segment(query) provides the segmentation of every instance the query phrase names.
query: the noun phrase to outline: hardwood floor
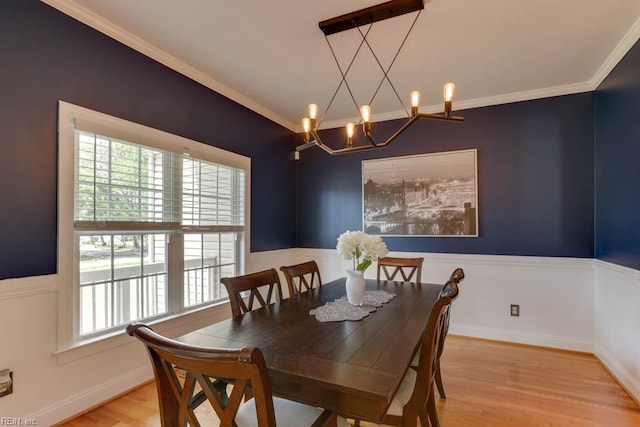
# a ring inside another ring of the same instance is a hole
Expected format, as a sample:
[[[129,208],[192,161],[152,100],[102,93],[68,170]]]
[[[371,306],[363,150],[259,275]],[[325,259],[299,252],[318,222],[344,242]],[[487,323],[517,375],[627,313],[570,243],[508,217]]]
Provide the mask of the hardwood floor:
[[[584,426],[595,427],[640,427],[640,407],[591,355],[460,337],[448,335],[441,366],[447,399],[436,399],[441,426],[544,427]],[[151,383],[61,425],[72,427],[95,426],[160,426],[155,384]],[[211,426],[218,426],[217,420],[211,415]]]

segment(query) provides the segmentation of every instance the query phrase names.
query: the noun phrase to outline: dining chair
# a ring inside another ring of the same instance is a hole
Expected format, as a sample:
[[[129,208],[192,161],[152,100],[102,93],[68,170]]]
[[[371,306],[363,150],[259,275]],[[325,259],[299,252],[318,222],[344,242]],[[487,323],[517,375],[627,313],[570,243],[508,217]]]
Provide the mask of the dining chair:
[[[399,272],[403,282],[410,282],[419,283],[421,279],[422,263],[423,265],[424,258],[408,258],[388,257],[378,258],[377,277],[378,282],[381,278],[381,272],[383,272],[386,280],[393,281]],[[415,276],[415,280],[413,280],[414,274]]]
[[[441,398],[446,398],[441,374],[440,361],[444,348],[445,340],[449,329],[450,313],[450,307],[443,319],[444,324],[443,329],[444,333],[443,338],[440,342],[440,346],[438,349],[438,354],[437,363],[435,371],[435,384],[438,390],[438,392]],[[459,286],[458,286],[465,276],[464,272],[462,268],[456,268],[443,288],[439,296],[448,296],[452,302],[458,297],[459,293]]]
[[[237,317],[253,309],[255,301],[258,308],[263,307],[271,303],[282,299],[282,292],[279,277],[277,270],[271,269],[236,277],[222,278],[221,281],[224,285],[228,294],[233,317]],[[228,400],[227,387],[233,381],[222,379],[215,379],[213,386],[221,395],[223,400]],[[248,292],[248,296],[242,295]]]
[[[445,342],[449,327],[450,313],[450,307],[442,318],[443,324],[443,337],[439,342],[437,362],[435,367],[434,382],[439,394],[441,398],[447,398],[444,389],[440,365],[440,360],[443,353]],[[452,302],[459,296],[459,283],[465,278],[464,270],[461,268],[456,268],[448,280],[443,287],[439,295],[441,297],[446,296],[450,298]],[[413,367],[417,367],[419,354],[417,354],[412,362]]]
[[[294,296],[312,289],[316,286],[321,288],[322,282],[318,266],[315,261],[311,260],[306,262],[294,265],[280,267],[280,269],[283,273],[287,282],[290,297]]]
[[[200,426],[205,411],[196,413],[197,407],[208,401],[219,420],[221,427],[268,426],[329,426],[348,427],[346,420],[333,412],[273,396],[265,360],[260,349],[255,347],[236,349],[219,349],[194,346],[173,340],[156,333],[144,323],[131,323],[126,330],[128,334],[137,338],[144,344],[150,357],[156,380],[162,427]],[[213,385],[215,379],[231,380],[232,390],[228,401],[224,401]],[[207,425],[211,422],[209,414]]]
[[[427,426],[440,427],[435,403],[433,383],[440,341],[444,339],[443,330],[444,323],[443,318],[449,310],[451,299],[446,296],[441,296],[433,306],[427,320],[420,346],[420,350],[417,367],[408,369],[380,424],[395,426],[412,427],[416,426],[419,418],[421,426]],[[361,421],[355,420],[354,426],[359,426]]]
[[[240,276],[223,278],[221,280],[227,291],[229,298],[233,317],[237,317],[244,313],[253,310],[254,302],[261,307],[266,306],[274,302],[282,300],[282,291],[278,273],[273,267],[271,269]],[[248,292],[246,302],[242,294]]]

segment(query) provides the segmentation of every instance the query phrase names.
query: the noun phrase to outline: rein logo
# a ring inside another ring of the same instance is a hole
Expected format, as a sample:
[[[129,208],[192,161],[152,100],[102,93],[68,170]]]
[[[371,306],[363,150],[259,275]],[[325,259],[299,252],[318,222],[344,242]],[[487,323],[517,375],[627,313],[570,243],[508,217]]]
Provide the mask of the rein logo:
[[[0,426],[34,426],[38,425],[37,420],[33,418],[23,417],[0,417]]]

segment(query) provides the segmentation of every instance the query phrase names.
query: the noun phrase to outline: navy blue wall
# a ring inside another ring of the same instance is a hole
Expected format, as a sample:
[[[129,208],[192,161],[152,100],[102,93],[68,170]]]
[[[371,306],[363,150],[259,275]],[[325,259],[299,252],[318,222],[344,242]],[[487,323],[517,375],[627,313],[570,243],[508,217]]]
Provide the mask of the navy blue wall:
[[[316,147],[303,151],[298,166],[298,247],[335,248],[337,235],[348,229],[358,230],[362,229],[361,162],[368,159],[477,148],[479,191],[479,238],[389,237],[384,238],[391,251],[412,251],[493,254],[579,257],[593,257],[594,186],[593,165],[593,92],[476,109],[464,111],[465,123],[457,123],[421,120],[385,149],[331,156]],[[373,124],[373,131],[380,141],[400,125],[398,121]],[[322,139],[335,148],[344,146],[343,130],[331,130]]]
[[[640,269],[640,228],[636,226],[640,204],[640,195],[633,190],[640,177],[640,73],[640,47],[634,46],[596,92],[470,110],[463,112],[467,120],[461,124],[422,120],[386,149],[333,157],[315,148],[303,152],[299,163],[289,160],[294,138],[289,131],[35,0],[3,0],[0,4],[0,208],[0,279],[56,273],[57,179],[56,103],[60,99],[246,155],[252,158],[252,252],[291,247],[335,248],[335,238],[346,229],[361,229],[361,160],[472,148],[478,148],[479,198],[479,238],[385,238],[391,250],[439,252],[586,257],[595,257]],[[398,122],[375,123],[373,132],[381,139],[398,126]],[[325,139],[334,141],[336,147],[343,145],[342,131],[329,131]],[[594,219],[594,191],[597,215]]]
[[[290,159],[295,137],[290,131],[101,34],[36,0],[1,0],[0,8],[0,279],[56,273],[57,223],[57,101],[62,100],[252,157],[252,198],[251,251],[258,251],[291,247],[295,246],[295,202],[292,196],[295,186],[295,163]]]
[[[634,268],[640,270],[640,192],[637,187],[640,183],[640,44],[636,43],[596,91],[595,99],[596,183],[596,257],[614,263]]]

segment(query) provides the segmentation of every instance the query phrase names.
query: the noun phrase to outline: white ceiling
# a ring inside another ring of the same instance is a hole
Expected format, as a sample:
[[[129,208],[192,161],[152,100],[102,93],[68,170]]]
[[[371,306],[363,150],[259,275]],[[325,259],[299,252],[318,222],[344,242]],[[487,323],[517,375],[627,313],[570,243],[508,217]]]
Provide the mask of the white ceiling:
[[[406,105],[410,90],[422,91],[421,112],[441,112],[442,85],[450,80],[457,85],[454,110],[594,90],[640,36],[640,0],[425,0],[425,7],[389,76]],[[308,103],[315,102],[324,111],[341,78],[323,34],[317,25],[319,21],[384,2],[380,0],[244,0],[42,0],[48,4],[238,102],[297,132]],[[384,65],[388,65],[416,14],[410,14],[374,24],[369,37],[370,43]],[[368,53],[359,57],[348,77],[358,104],[366,104],[383,76]],[[402,106],[386,84],[372,105],[375,120],[403,117]],[[358,115],[344,87],[325,118],[323,127],[337,126]],[[361,39],[357,29],[329,36],[342,66],[346,66]]]

